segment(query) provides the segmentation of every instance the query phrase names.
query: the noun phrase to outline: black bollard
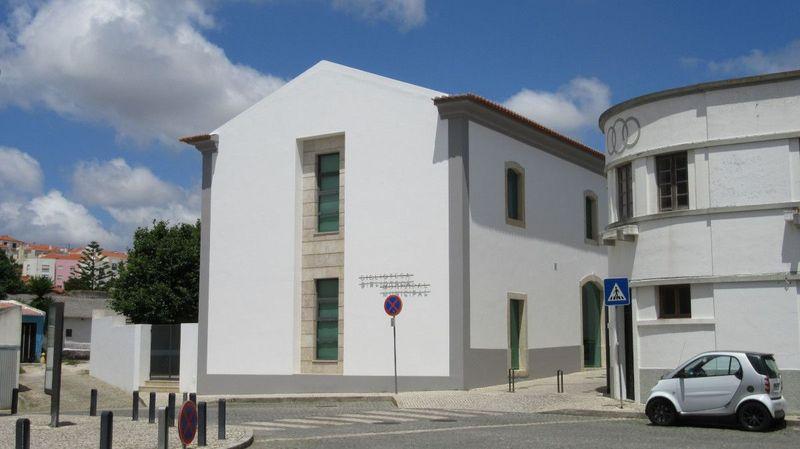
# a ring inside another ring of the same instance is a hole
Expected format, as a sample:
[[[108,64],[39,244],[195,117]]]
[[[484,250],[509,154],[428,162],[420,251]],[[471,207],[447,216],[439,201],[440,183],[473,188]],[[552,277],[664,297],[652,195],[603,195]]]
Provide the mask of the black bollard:
[[[189,396],[189,401],[193,402],[196,406],[197,404],[196,393],[190,393]]]
[[[132,420],[134,421],[138,421],[139,415],[139,391],[134,391],[132,394]]]
[[[226,439],[226,428],[225,430],[226,422],[226,400],[223,398],[218,400],[218,439],[222,440]]]
[[[97,404],[98,394],[96,389],[91,389],[90,396],[90,403],[89,416],[96,416],[97,414]]]
[[[154,391],[149,393],[148,416],[148,423],[155,423],[156,407],[156,394]]]
[[[168,426],[173,428],[175,424],[175,393],[169,393],[168,398],[167,416]]]
[[[18,418],[16,422],[16,428],[15,449],[30,449],[30,420],[26,418]]]
[[[101,414],[100,446],[100,449],[111,449],[113,441],[113,412],[109,411],[103,411]]]
[[[17,388],[13,388],[12,390],[11,407],[11,414],[13,415],[17,414],[18,408],[18,401],[19,389]]]
[[[207,415],[207,406],[206,402],[200,402],[198,405],[198,430],[197,436],[198,446],[202,447],[206,445],[206,437]]]
[[[157,437],[157,449],[168,449],[169,444],[169,440],[168,419],[168,409],[164,407],[160,407],[158,410],[158,421],[157,428],[158,426]]]

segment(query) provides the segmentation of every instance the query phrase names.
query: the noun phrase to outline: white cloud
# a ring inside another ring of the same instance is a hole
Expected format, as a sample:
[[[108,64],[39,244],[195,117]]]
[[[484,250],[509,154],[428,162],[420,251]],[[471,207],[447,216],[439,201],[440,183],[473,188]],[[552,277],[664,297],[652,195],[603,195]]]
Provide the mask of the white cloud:
[[[46,243],[60,245],[81,245],[95,239],[108,248],[123,248],[129,238],[124,238],[105,229],[100,221],[95,217],[82,205],[69,200],[60,192],[55,189],[46,194],[35,197],[25,202],[6,202],[0,203],[0,228],[4,232],[26,241]]]
[[[716,61],[707,61],[693,57],[683,58],[682,62],[690,67],[704,64],[708,70],[715,73],[730,74],[759,74],[800,69],[800,39],[791,42],[779,49],[771,51],[766,51],[755,49],[743,55],[737,57]]]
[[[425,0],[333,0],[332,3],[335,9],[343,10],[363,19],[370,20],[376,20],[391,21],[397,23],[401,29],[406,30],[422,25],[427,19]]]
[[[106,162],[86,161],[78,163],[71,179],[72,195],[68,199],[61,191],[52,190],[45,194],[41,193],[43,178],[38,162],[28,154],[15,149],[0,147],[0,233],[9,234],[26,241],[64,245],[82,245],[94,239],[109,249],[123,249],[130,244],[134,232],[137,227],[150,225],[153,220],[167,220],[171,223],[194,223],[199,217],[201,197],[198,188],[188,190],[160,179],[147,168],[140,166],[131,167],[124,159],[114,159]],[[111,218],[106,225],[91,212],[90,205],[102,208]]]
[[[149,225],[153,219],[164,219],[174,223],[183,222],[192,223],[199,218],[200,198],[196,192],[199,188],[192,191],[188,191],[158,178],[150,169],[141,166],[132,167],[124,160],[119,158],[106,162],[82,162],[77,165],[72,177],[72,189],[75,197],[86,204],[99,206],[105,209],[122,228],[132,230],[137,226]]]
[[[207,40],[200,31],[215,24],[204,0],[51,0],[46,2],[24,1],[12,9],[5,24],[0,24],[0,103],[31,107],[43,106],[65,116],[79,120],[109,123],[120,135],[142,141],[154,138],[169,142],[182,135],[211,130],[284,84],[281,79],[260,73],[249,66],[233,63],[220,48]]]
[[[157,177],[146,167],[130,167],[125,160],[119,158],[103,163],[96,161],[78,163],[72,175],[72,182],[73,192],[76,198],[89,205],[112,206],[140,206],[177,200],[181,195],[180,189],[176,186],[163,181]]]
[[[28,154],[17,149],[0,146],[0,198],[8,197],[14,194],[22,193],[35,194],[40,192],[42,188],[43,178],[43,174],[39,164],[35,159]]]
[[[609,86],[595,78],[576,77],[567,84],[560,87],[557,92],[538,91],[526,89],[522,89],[503,103],[507,107],[537,122],[562,132],[574,132],[595,128],[597,119],[603,111],[610,107],[611,93]]]

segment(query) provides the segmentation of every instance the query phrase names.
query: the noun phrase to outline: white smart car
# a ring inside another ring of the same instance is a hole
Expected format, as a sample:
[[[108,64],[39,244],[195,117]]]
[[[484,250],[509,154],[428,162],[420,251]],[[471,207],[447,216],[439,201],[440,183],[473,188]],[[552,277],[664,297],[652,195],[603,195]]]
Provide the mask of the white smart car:
[[[786,402],[782,395],[781,375],[772,354],[732,351],[714,351],[699,354],[663,377],[651,391],[646,407],[646,414],[653,424],[662,426],[675,424],[680,416],[736,416],[741,427],[746,430],[762,431],[772,426],[776,420],[784,419]]]

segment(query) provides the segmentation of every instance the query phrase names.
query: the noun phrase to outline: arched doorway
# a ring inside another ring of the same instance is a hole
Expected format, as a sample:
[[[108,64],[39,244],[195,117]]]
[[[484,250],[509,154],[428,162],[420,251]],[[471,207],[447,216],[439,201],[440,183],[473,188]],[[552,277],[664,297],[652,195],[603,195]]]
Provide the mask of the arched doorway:
[[[590,281],[583,284],[581,293],[582,311],[583,353],[583,362],[585,368],[599,368],[604,365],[605,359],[603,352],[604,331],[603,320],[603,304],[602,289],[594,282]]]

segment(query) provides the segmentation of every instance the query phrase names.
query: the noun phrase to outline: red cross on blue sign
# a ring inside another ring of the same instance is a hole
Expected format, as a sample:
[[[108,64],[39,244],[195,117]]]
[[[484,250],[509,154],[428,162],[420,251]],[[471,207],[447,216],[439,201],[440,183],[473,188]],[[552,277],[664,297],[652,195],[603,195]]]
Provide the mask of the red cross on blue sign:
[[[394,317],[400,313],[403,307],[403,303],[401,299],[398,295],[392,294],[387,297],[384,302],[384,309],[386,313],[390,316]]]
[[[198,419],[196,406],[191,400],[184,403],[179,412],[178,427],[178,432],[181,442],[185,445],[191,444],[194,439],[197,429]]]

